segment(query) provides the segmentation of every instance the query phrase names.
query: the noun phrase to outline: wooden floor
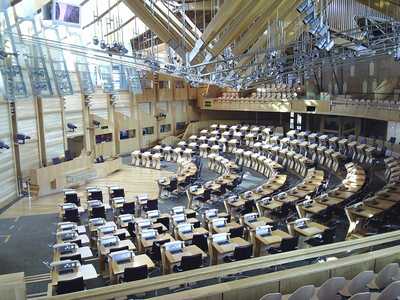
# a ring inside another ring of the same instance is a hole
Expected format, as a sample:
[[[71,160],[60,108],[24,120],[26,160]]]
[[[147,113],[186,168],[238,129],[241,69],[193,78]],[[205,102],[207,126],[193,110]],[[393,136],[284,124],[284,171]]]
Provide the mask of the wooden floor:
[[[85,190],[86,186],[95,186],[103,189],[103,193],[105,196],[105,200],[108,200],[107,186],[112,185],[122,186],[125,189],[126,197],[131,198],[139,194],[148,193],[150,197],[156,197],[158,193],[157,179],[161,177],[173,175],[169,171],[149,169],[124,165],[123,165],[122,169],[105,178],[96,179],[79,188],[78,191],[81,197],[81,202],[85,202],[86,200]],[[21,216],[54,213],[59,212],[58,204],[63,203],[63,193],[42,197],[37,200],[32,200],[30,206],[27,198],[22,199],[16,203],[0,215],[0,218],[15,218]]]

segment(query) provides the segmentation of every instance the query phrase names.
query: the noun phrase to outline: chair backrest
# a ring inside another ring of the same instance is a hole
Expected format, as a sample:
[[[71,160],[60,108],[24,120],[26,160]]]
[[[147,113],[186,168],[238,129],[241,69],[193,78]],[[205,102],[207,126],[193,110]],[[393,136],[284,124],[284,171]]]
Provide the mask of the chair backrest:
[[[135,224],[134,222],[129,222],[127,228],[127,230],[131,236],[131,238],[135,238],[136,237]]]
[[[164,239],[166,240],[162,240],[153,242],[152,247],[152,259],[157,261],[157,262],[161,261],[161,246],[166,243],[171,241],[169,240],[171,239]]]
[[[389,284],[393,282],[395,277],[399,274],[399,265],[396,263],[391,263],[387,265],[377,274],[377,275],[375,279],[376,285],[377,285],[379,289],[383,289],[387,287]]]
[[[317,295],[318,299],[322,300],[340,300],[342,296],[338,295],[338,291],[342,289],[345,285],[347,280],[343,277],[333,277],[324,282],[318,290]]]
[[[333,243],[334,241],[335,234],[335,230],[332,228],[328,228],[322,233],[322,237],[324,244],[326,244]]]
[[[393,300],[398,299],[398,298],[400,294],[400,281],[395,281],[397,282],[393,282],[384,289],[381,293],[377,299],[378,300]]]
[[[365,293],[358,293],[354,295],[350,298],[348,299],[351,300],[370,300],[371,298],[371,293],[367,292],[363,292]],[[390,299],[386,299],[384,300],[388,300]]]
[[[157,223],[161,223],[162,224],[169,230],[170,226],[170,219],[167,215],[166,217],[161,217],[157,219]]]
[[[58,282],[56,290],[57,295],[58,294],[63,294],[80,291],[84,290],[84,282],[83,277],[79,277],[71,280],[62,281]]]
[[[297,289],[293,294],[288,297],[288,300],[307,300],[311,299],[315,291],[315,289],[314,285],[306,285],[308,286],[303,286]]]
[[[205,252],[207,252],[208,251],[207,236],[203,234],[194,234],[192,240],[192,244],[198,247]]]
[[[145,279],[148,277],[148,269],[147,265],[142,265],[137,267],[133,267],[125,268],[124,271],[124,279],[122,279],[126,282],[138,280]]]
[[[298,236],[294,236],[296,237],[282,239],[280,249],[281,247],[282,252],[290,251],[295,250],[298,244],[299,237]]]
[[[73,209],[69,209],[65,210],[64,218],[66,221],[73,222],[79,222],[80,218],[79,213],[77,208]]]
[[[202,254],[197,254],[193,255],[187,256],[188,255],[182,256],[181,265],[182,270],[184,271],[196,269],[201,267],[202,263]]]
[[[353,295],[359,293],[366,292],[368,291],[367,284],[373,279],[374,273],[373,271],[363,271],[354,277],[348,285],[348,290],[352,296]]]
[[[123,205],[123,210],[125,214],[133,214],[134,216],[135,212],[135,203],[133,202],[125,202]]]
[[[82,258],[80,253],[76,254],[68,256],[61,256],[60,258],[61,262],[63,260],[76,260],[80,262],[82,265]]]
[[[122,246],[124,247],[114,248],[110,249],[110,253],[111,253],[124,250],[129,250],[129,246]]]
[[[238,227],[237,227],[229,229],[230,236],[231,238],[238,237],[243,237],[244,233],[244,226],[240,226]]]
[[[281,300],[282,298],[282,297],[281,293],[269,293],[271,294],[267,294],[260,298],[259,300]]]
[[[92,212],[92,217],[95,218],[106,218],[105,213],[105,207],[103,206],[99,206],[101,207],[93,207]]]
[[[158,208],[158,201],[156,198],[155,200],[151,200],[147,201],[147,203],[145,211],[153,210],[157,210]]]
[[[203,200],[209,200],[211,197],[211,190],[207,189],[205,189],[203,196]]]
[[[242,260],[250,258],[252,254],[252,245],[247,245],[245,246],[239,246],[235,247],[233,257],[234,260]]]

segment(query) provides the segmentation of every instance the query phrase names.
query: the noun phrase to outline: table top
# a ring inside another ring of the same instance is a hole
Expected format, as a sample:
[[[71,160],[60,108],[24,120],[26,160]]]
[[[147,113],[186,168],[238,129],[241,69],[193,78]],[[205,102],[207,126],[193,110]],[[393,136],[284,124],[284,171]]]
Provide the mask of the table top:
[[[311,191],[298,189],[299,190],[290,191],[286,194],[289,196],[293,196],[297,198],[303,198],[311,193]]]
[[[89,244],[90,241],[87,235],[85,234],[80,234],[82,235],[78,235],[77,239],[64,241],[60,238],[62,237],[57,237],[57,243],[73,242],[74,241],[80,240],[82,245],[86,245]]]
[[[237,246],[245,246],[250,244],[250,243],[242,238],[238,237],[236,237],[230,239],[230,243],[222,245],[218,245],[217,243],[213,242],[212,244],[217,253],[221,255],[232,253]]]
[[[183,241],[191,241],[193,237],[193,235],[198,234],[208,234],[208,232],[205,228],[201,227],[197,228],[195,228],[194,227],[193,232],[184,234],[180,232],[178,232],[178,238]]]
[[[91,264],[87,264],[85,265],[81,265],[75,272],[64,274],[61,275],[54,271],[51,273],[52,281],[52,285],[54,286],[58,284],[58,282],[63,281],[72,280],[77,278],[82,277],[84,281],[96,278],[98,277],[98,275],[93,265]]]
[[[147,265],[148,269],[153,269],[155,266],[154,262],[145,254],[140,254],[142,255],[136,255],[134,256],[132,261],[126,263],[118,264],[117,262],[113,261],[111,256],[109,256],[110,258],[109,264],[111,273],[115,275],[123,274],[125,269],[125,268],[138,267],[140,266]],[[119,252],[114,252],[117,253]]]
[[[143,248],[148,249],[146,248],[151,248],[154,242],[161,241],[169,239],[170,241],[174,241],[174,238],[168,233],[164,233],[162,234],[157,234],[155,238],[153,239],[145,239],[141,238],[140,241],[142,245]]]
[[[317,198],[314,200],[317,201],[317,202],[327,206],[334,206],[339,204],[343,202],[346,199],[340,198],[329,196],[325,199]]]
[[[302,209],[307,212],[314,214],[317,214],[326,209],[327,209],[328,206],[324,204],[321,204],[317,202],[313,202],[311,206],[307,207],[308,206],[301,205],[301,209]]]
[[[225,225],[227,226],[222,227],[218,227],[218,228],[213,226],[213,228],[212,228],[215,233],[225,233],[229,232],[230,229],[237,228],[241,226],[239,223],[234,222],[230,222]]]
[[[294,225],[294,230],[299,234],[306,237],[310,237],[315,235],[320,234],[329,228],[321,224],[314,222],[307,222],[307,225],[309,225],[305,228],[299,228],[295,226]]]
[[[244,222],[244,225],[249,228],[251,229],[255,229],[260,226],[266,225],[267,224],[271,224],[275,221],[270,218],[264,216],[260,216],[262,217],[258,217],[254,222]]]
[[[61,257],[68,257],[74,255],[80,254],[82,259],[86,259],[94,257],[93,256],[93,254],[89,246],[84,246],[82,247],[77,248],[75,252],[66,254],[61,254],[57,251],[55,251],[53,257],[53,261],[59,261]]]
[[[383,210],[375,208],[369,206],[363,205],[360,210],[356,209],[352,207],[347,208],[350,213],[363,218],[371,218],[380,213],[384,211]]]
[[[273,200],[272,200],[268,203],[260,203],[260,206],[268,210],[274,210],[280,208],[283,204],[284,203],[279,201]]]
[[[387,210],[391,208],[397,204],[397,203],[392,201],[380,199],[378,198],[379,199],[365,200],[363,201],[366,206],[383,210]]]
[[[131,240],[122,240],[116,245],[109,247],[105,247],[101,245],[100,245],[98,250],[99,254],[105,256],[109,254],[111,249],[119,248],[123,247],[128,246],[128,250],[131,250],[135,251],[137,249]]]
[[[346,199],[354,195],[354,193],[353,192],[345,191],[341,191],[337,190],[337,191],[327,193],[329,194],[327,195],[338,198]]]
[[[287,194],[289,195],[287,195],[283,198],[282,199],[276,198],[277,201],[289,203],[295,202],[300,199],[299,198],[299,197],[294,196]]]
[[[204,252],[198,247],[194,245],[189,245],[191,246],[185,246],[181,252],[174,254],[173,254],[168,251],[165,252],[166,259],[169,264],[175,264],[179,263],[182,259],[183,256],[190,256],[198,254],[202,254],[203,258],[207,257],[207,254]]]
[[[271,231],[271,235],[263,237],[259,235],[256,235],[256,241],[258,241],[265,245],[271,245],[280,243],[282,240],[283,239],[292,237],[291,235],[281,230],[278,229],[276,230]]]

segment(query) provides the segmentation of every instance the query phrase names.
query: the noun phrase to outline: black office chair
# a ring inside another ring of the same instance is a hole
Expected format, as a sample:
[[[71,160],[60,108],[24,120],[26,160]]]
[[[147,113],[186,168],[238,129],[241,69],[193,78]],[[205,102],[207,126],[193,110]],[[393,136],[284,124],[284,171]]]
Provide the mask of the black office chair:
[[[80,262],[82,265],[82,259],[81,254],[73,254],[75,255],[65,256],[60,257],[60,261],[67,260],[76,260]]]
[[[174,266],[173,270],[176,272],[180,272],[197,269],[201,267],[202,265],[202,254],[197,254],[193,255],[187,256],[188,255],[182,256],[182,259],[180,265],[178,265]]]
[[[93,207],[92,210],[91,214],[92,218],[102,218],[106,219],[105,207],[103,206],[99,206],[101,207]]]
[[[192,238],[192,245],[194,245],[200,248],[202,251],[207,252],[208,252],[208,248],[207,235],[205,234],[194,234]]]
[[[212,191],[212,195],[213,194],[217,196],[221,196],[225,194],[227,189],[226,186],[226,184],[222,184],[220,188],[219,189],[219,190]]]
[[[195,197],[195,201],[196,200],[200,202],[203,202],[204,203],[210,200],[211,198],[211,190],[207,189],[205,189],[203,195]]]
[[[169,185],[165,187],[165,190],[169,192],[170,193],[172,193],[177,190],[178,187],[178,183],[177,178],[172,178],[170,179],[170,183]]]
[[[147,201],[146,205],[144,207],[144,211],[146,212],[152,210],[158,210],[158,199],[156,199],[152,200],[154,199]]]
[[[126,239],[126,235],[125,232],[123,232],[117,235],[118,237],[121,241]]]
[[[171,241],[169,240],[171,239],[164,239],[166,240],[156,241],[153,242],[151,251],[147,251],[147,254],[154,262],[159,263],[161,262],[161,246],[166,243]]]
[[[56,294],[58,295],[75,292],[81,291],[85,289],[85,287],[83,277],[79,277],[71,280],[67,280],[58,282],[56,290]]]
[[[136,240],[136,238],[135,223],[133,222],[129,222],[127,227],[127,231],[129,232],[131,240]]]
[[[70,242],[73,243],[77,245],[78,247],[82,247],[82,244],[81,239],[78,239]]]
[[[147,265],[143,265],[138,267],[133,267],[125,268],[124,271],[124,275],[122,279],[123,282],[128,282],[145,279],[148,278],[148,269]]]
[[[276,217],[280,219],[286,218],[289,214],[290,212],[291,204],[285,202],[280,208],[271,212],[271,215]]]
[[[229,229],[230,237],[232,238],[239,237],[243,238],[244,234],[244,226],[240,226],[238,227],[237,227]]]
[[[246,200],[244,204],[242,209],[239,211],[240,215],[244,215],[252,212],[255,205],[254,206],[254,201],[252,200]]]
[[[80,223],[80,217],[79,212],[77,208],[73,209],[69,209],[65,210],[63,220],[66,221],[71,222]]]
[[[73,203],[77,205],[78,206],[80,206],[80,201],[79,197],[75,194],[69,194],[71,195],[66,195],[65,202],[66,203]]]
[[[231,262],[238,261],[250,258],[252,255],[252,244],[244,246],[239,246],[235,247],[234,252],[232,256],[228,256],[224,258],[224,261],[227,262]]]
[[[124,246],[122,247],[114,248],[110,249],[109,253],[110,252],[111,253],[125,250],[129,250],[129,246]]]
[[[169,232],[170,224],[170,218],[167,216],[163,217],[161,217],[157,218],[157,219],[156,223],[160,223],[166,227]]]
[[[282,239],[280,246],[275,248],[274,247],[269,249],[269,253],[273,254],[286,252],[294,250],[298,249],[297,248],[299,237],[298,236],[294,237],[285,239]]]
[[[133,202],[125,202],[123,205],[121,213],[124,214],[130,214],[135,215],[135,203]]]
[[[305,243],[306,243],[312,246],[317,246],[321,245],[330,244],[334,242],[335,234],[335,230],[332,228],[327,228],[321,235],[321,237],[317,237],[306,240]]]

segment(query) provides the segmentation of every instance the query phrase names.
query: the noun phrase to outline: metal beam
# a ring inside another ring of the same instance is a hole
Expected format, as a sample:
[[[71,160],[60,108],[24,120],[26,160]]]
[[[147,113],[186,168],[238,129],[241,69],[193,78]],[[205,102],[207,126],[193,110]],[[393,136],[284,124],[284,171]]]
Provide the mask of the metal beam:
[[[398,0],[355,0],[358,2],[378,11],[386,15],[394,18],[398,20],[400,20],[400,4]]]
[[[110,32],[105,35],[105,37],[106,37],[120,30],[131,22],[137,17],[135,16],[133,16],[119,26]]]
[[[189,61],[192,62],[196,59],[200,52],[206,48],[208,44],[212,41],[224,26],[238,14],[241,7],[246,6],[249,0],[225,0],[221,7],[218,10],[217,14],[213,18],[204,31],[201,37],[196,41],[196,45],[192,51],[189,55]]]

